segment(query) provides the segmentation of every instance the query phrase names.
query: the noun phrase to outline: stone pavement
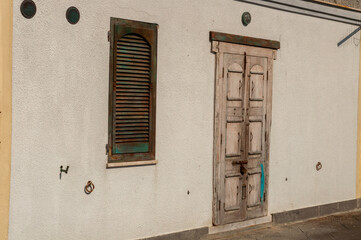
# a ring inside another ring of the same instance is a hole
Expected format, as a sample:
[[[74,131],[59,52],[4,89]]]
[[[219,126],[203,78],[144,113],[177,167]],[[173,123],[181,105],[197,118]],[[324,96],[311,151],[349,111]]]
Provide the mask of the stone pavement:
[[[211,240],[289,240],[361,240],[361,210],[328,216],[316,219],[300,222],[284,224],[274,224],[270,223],[234,231],[209,235],[204,239]]]

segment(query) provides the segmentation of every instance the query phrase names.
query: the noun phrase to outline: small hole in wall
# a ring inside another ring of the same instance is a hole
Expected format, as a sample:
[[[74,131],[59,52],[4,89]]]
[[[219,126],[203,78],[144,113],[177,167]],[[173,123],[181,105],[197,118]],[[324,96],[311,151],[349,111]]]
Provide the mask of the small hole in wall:
[[[191,194],[190,193],[189,189],[187,192],[187,195]]]
[[[285,181],[288,181],[288,178],[286,176]]]

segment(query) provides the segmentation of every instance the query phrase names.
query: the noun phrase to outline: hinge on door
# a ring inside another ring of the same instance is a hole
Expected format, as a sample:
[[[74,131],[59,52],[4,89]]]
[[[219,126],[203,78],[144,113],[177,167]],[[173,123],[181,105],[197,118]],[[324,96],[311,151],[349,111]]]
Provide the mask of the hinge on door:
[[[219,199],[218,208],[220,212],[221,205],[221,201]]]
[[[106,155],[110,154],[109,153],[109,144],[107,144],[105,145],[106,151]]]
[[[110,42],[111,35],[109,30],[108,32],[107,35],[108,42]]]
[[[221,146],[222,144],[222,133],[221,135]]]
[[[222,70],[222,78],[224,78],[224,67]]]

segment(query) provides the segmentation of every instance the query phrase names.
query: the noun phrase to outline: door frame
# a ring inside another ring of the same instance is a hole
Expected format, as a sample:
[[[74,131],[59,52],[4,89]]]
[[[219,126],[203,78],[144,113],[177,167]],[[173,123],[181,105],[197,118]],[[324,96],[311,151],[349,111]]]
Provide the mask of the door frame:
[[[266,114],[267,116],[265,129],[266,133],[265,140],[265,189],[267,189],[265,203],[265,214],[268,215],[268,192],[269,164],[270,134],[272,114],[272,93],[273,71],[273,62],[276,58],[276,50],[280,48],[280,43],[276,41],[261,39],[215,32],[210,32],[210,38],[212,46],[212,53],[216,53],[216,62],[214,115],[214,135],[213,158],[213,202],[212,206],[213,216],[213,225],[221,225],[221,203],[223,189],[221,186],[221,174],[223,170],[220,163],[221,159],[221,145],[222,141],[220,124],[222,115],[226,109],[222,109],[222,98],[221,94],[224,75],[223,64],[224,54],[237,54],[242,55],[246,52],[248,56],[253,56],[267,58],[267,73],[268,77],[267,84],[267,91]]]

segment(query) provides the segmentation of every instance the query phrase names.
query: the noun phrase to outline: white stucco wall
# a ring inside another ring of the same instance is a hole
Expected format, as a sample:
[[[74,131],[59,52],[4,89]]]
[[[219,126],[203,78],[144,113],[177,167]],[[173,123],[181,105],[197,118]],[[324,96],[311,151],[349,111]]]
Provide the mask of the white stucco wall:
[[[359,47],[351,40],[338,49],[335,44],[355,28],[348,25],[259,7],[230,0],[166,0],[36,1],[38,12],[32,20],[24,19],[19,10],[21,0],[14,0],[13,85],[13,128],[10,219],[9,240],[36,239],[80,239],[96,240],[134,239],[212,225],[212,184],[213,116],[215,57],[210,51],[209,30],[277,40],[282,44],[274,65],[273,120],[271,141],[269,213],[355,198],[358,59]],[[107,144],[109,47],[107,37],[111,17],[116,17],[158,23],[157,120],[156,157],[159,162],[156,166],[106,169],[105,143]],[[81,15],[80,23],[71,26],[65,19],[65,11],[73,5],[79,8]],[[239,20],[243,11],[252,12],[252,23],[244,28]],[[88,180],[94,181],[95,189],[91,195],[84,194],[83,189]],[[59,165],[70,166],[69,172],[59,180]],[[324,167],[318,173],[314,167],[319,160]]]

